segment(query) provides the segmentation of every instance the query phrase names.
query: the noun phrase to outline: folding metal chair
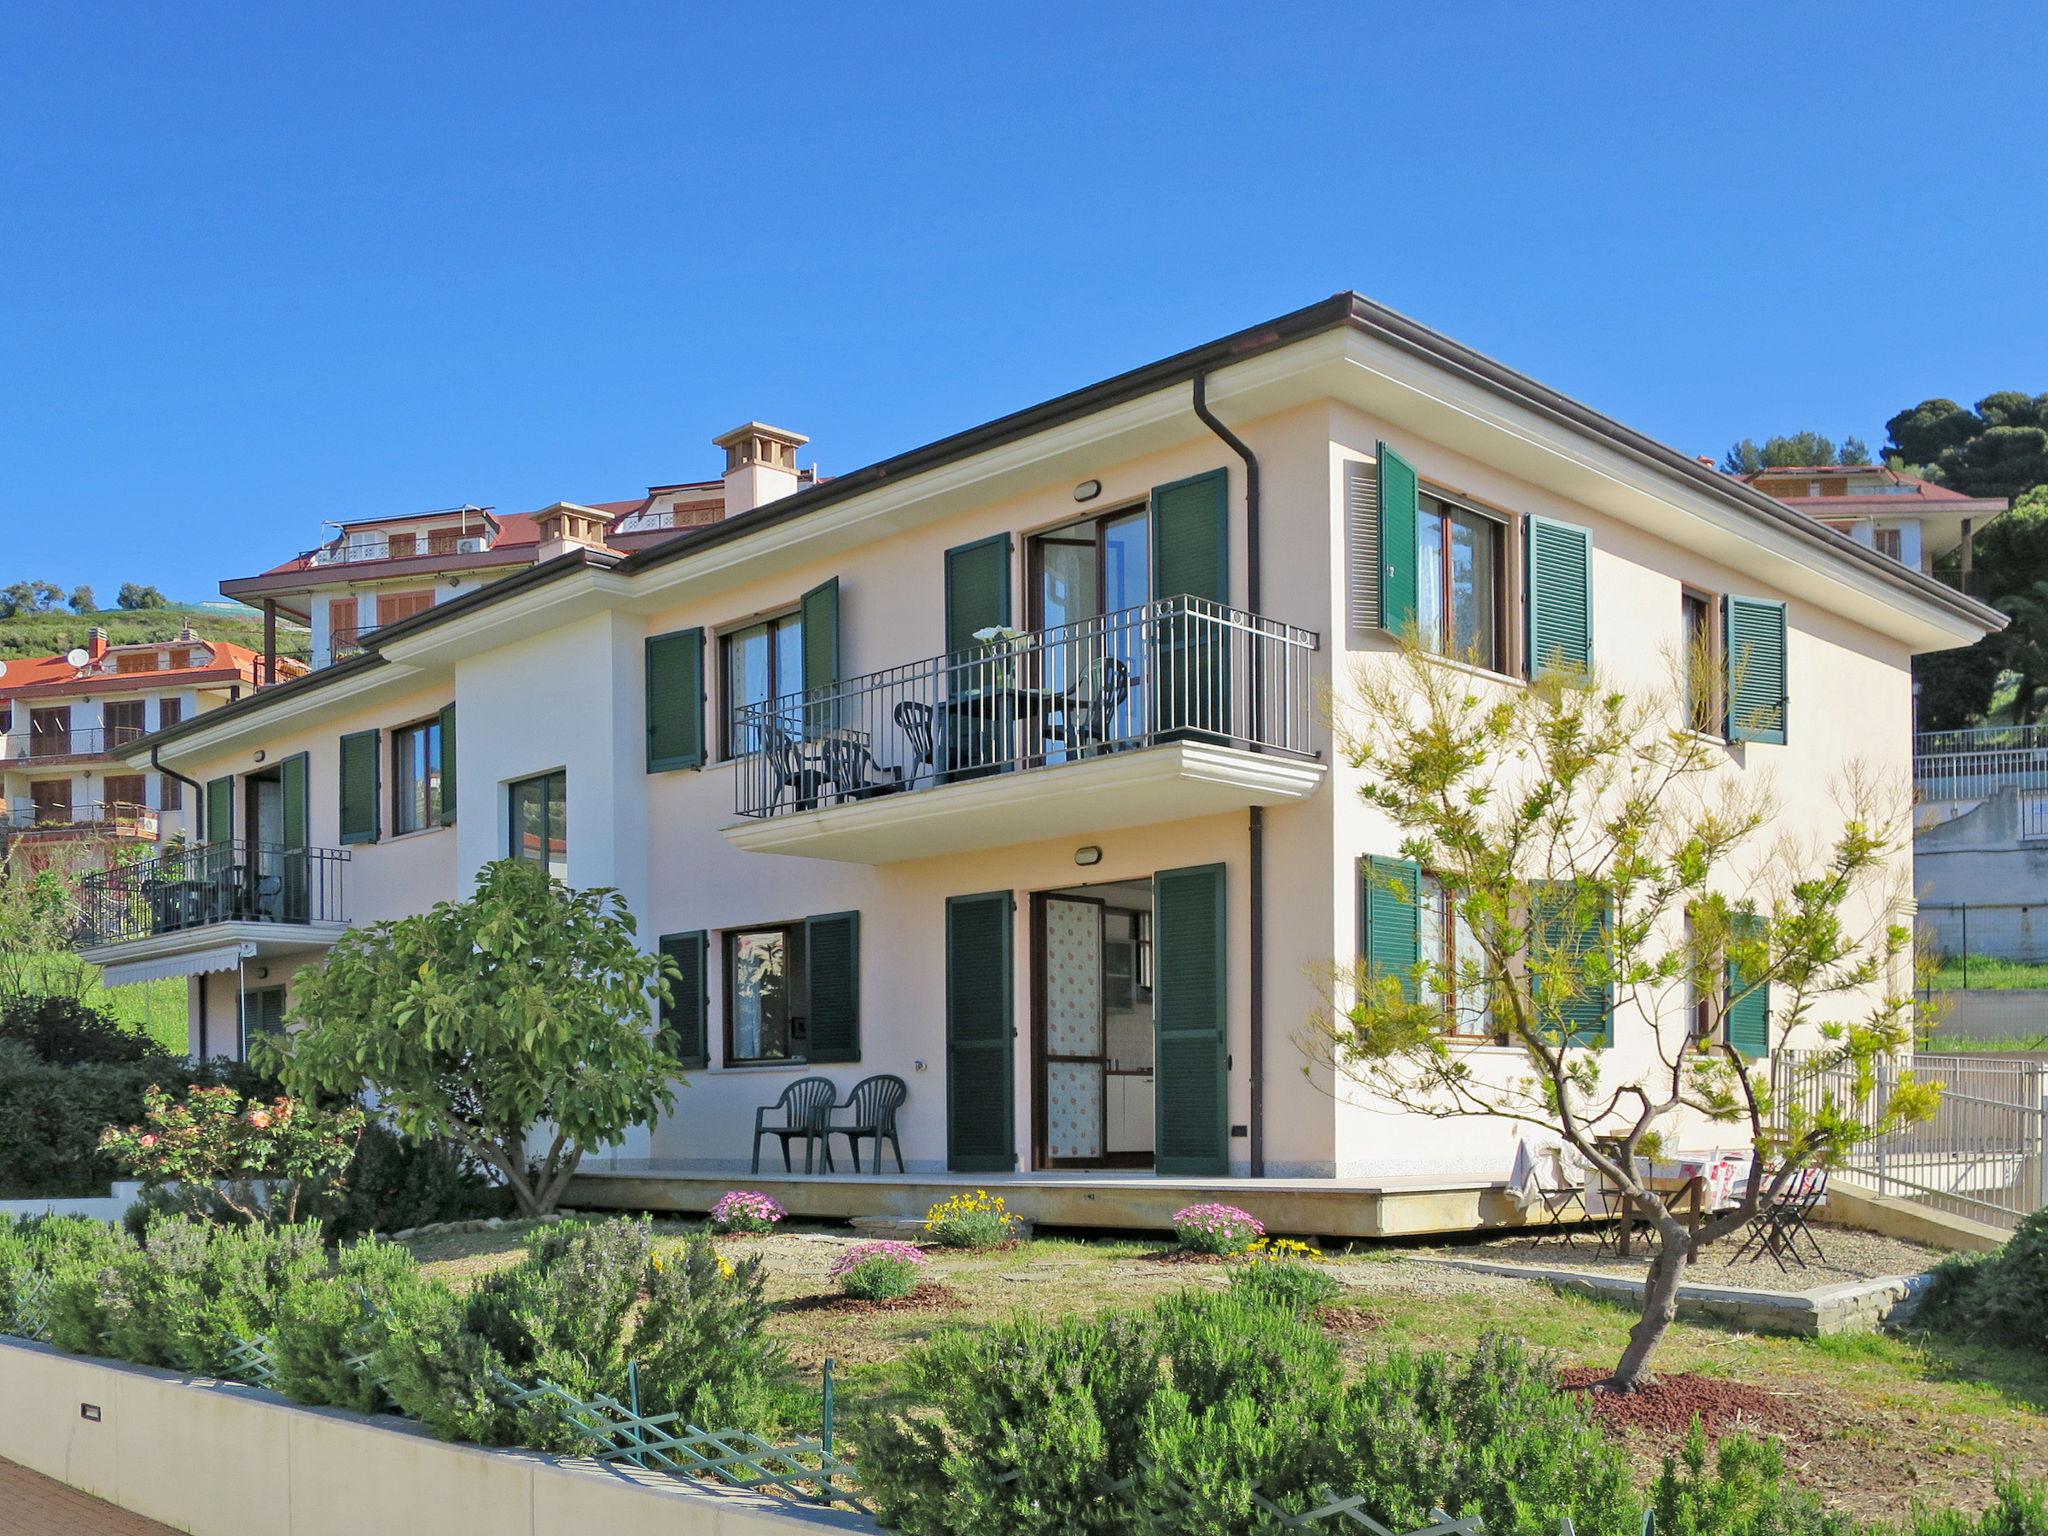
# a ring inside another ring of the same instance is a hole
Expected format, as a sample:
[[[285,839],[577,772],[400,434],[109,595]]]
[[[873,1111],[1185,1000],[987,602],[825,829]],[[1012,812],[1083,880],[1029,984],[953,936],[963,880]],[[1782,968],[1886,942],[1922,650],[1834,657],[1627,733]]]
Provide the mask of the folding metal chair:
[[[1768,1198],[1752,1221],[1731,1262],[1749,1259],[1752,1263],[1768,1256],[1787,1274],[1792,1264],[1807,1268],[1808,1261],[1798,1247],[1802,1238],[1817,1260],[1826,1262],[1824,1253],[1810,1228],[1809,1219],[1826,1198],[1827,1174],[1822,1170],[1809,1168],[1800,1170],[1778,1195]]]

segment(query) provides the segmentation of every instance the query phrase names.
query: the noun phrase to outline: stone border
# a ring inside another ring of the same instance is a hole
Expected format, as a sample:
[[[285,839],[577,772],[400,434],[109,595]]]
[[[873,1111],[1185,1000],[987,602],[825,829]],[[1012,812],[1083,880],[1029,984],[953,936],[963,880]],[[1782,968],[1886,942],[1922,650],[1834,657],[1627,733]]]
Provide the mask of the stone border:
[[[765,1495],[704,1485],[594,1461],[447,1443],[400,1419],[295,1405],[267,1390],[65,1354],[47,1345],[0,1339],[0,1457],[192,1536],[360,1536],[364,1531],[433,1532],[437,1536],[806,1536],[879,1536],[875,1522],[852,1511],[805,1507]]]
[[[1910,1319],[1932,1277],[1926,1274],[1837,1283],[1803,1291],[1779,1291],[1682,1283],[1676,1310],[1679,1318],[1716,1323],[1744,1330],[1810,1337],[1871,1330]],[[1640,1307],[1646,1282],[1642,1279],[1562,1268],[1462,1259],[1421,1259],[1425,1263],[1471,1272],[1541,1281],[1559,1290]]]

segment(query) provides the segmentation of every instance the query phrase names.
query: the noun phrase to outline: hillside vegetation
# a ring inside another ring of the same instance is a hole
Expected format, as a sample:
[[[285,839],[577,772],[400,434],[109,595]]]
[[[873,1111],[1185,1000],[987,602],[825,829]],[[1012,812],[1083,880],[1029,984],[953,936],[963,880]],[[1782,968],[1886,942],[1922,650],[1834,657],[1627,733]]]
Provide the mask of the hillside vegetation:
[[[261,653],[263,624],[261,614],[249,609],[226,609],[192,604],[140,609],[106,609],[77,614],[66,611],[28,612],[0,619],[0,660],[24,656],[57,654],[85,645],[91,628],[105,628],[113,645],[175,640],[188,622],[201,640],[231,642]],[[279,621],[278,654],[304,661],[310,658],[310,635],[305,629]]]

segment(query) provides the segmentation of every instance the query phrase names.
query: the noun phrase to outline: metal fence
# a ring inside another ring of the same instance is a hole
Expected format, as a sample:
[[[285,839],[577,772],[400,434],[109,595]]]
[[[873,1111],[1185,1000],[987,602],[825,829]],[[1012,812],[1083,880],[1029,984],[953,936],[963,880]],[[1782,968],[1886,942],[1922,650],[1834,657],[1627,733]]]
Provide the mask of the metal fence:
[[[1916,936],[1935,968],[1923,985],[1936,988],[2009,987],[2048,987],[2048,904],[1974,903],[1921,904],[1916,917]],[[2025,968],[2041,966],[2038,976]]]
[[[743,707],[734,713],[731,744],[740,758],[735,807],[745,817],[769,817],[1023,769],[1091,759],[1111,751],[1175,740],[1207,741],[1305,757],[1312,754],[1312,633],[1199,598],[1182,595],[1044,631],[996,635],[974,648]]]
[[[1901,1196],[2007,1229],[2048,1202],[2048,1062],[1966,1053],[1918,1053],[1907,1063],[1881,1058],[1868,1093],[1859,1091],[1851,1065],[1823,1065],[1828,1052],[1785,1050],[1773,1059],[1774,1097],[1781,1127],[1791,1106],[1814,1112],[1830,1101],[1867,1122],[1883,1117],[1904,1071],[1945,1086],[1934,1118],[1876,1138],[1850,1151],[1841,1172],[1884,1195]]]
[[[1921,800],[1984,799],[2002,788],[2048,789],[2048,726],[1996,726],[1917,733],[1914,739],[1914,780],[1916,796]]]

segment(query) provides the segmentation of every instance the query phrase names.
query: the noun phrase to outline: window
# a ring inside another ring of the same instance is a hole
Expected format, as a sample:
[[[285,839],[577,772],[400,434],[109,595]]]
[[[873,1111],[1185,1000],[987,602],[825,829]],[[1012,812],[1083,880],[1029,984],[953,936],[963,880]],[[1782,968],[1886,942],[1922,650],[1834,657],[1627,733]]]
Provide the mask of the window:
[[[394,729],[391,734],[394,833],[400,834],[444,825],[442,783],[442,737],[439,717],[407,727]]]
[[[182,809],[182,782],[167,773],[159,777],[159,806],[168,812]],[[183,700],[175,697],[165,697],[158,701],[158,729],[166,729],[181,722],[183,715]]]
[[[377,594],[377,626],[381,628],[395,624],[416,614],[426,611],[434,605],[435,595],[431,590],[404,592],[381,592]]]
[[[1504,579],[1504,526],[1499,520],[1426,494],[1418,497],[1417,624],[1424,647],[1497,671],[1505,667],[1501,644]]]
[[[726,1003],[725,1061],[728,1065],[799,1059],[807,1055],[808,1031],[804,1013],[806,944],[802,923],[730,931],[725,939]]]
[[[115,657],[115,671],[122,674],[159,671],[159,656],[154,650],[142,652],[122,652]]]
[[[413,533],[392,533],[387,536],[387,550],[389,558],[409,558],[417,552],[417,535]]]
[[[1704,595],[1686,589],[1682,594],[1682,666],[1689,722],[1693,730],[1707,734],[1718,734],[1720,729],[1717,694],[1718,654],[1713,642],[1713,602]]]
[[[105,729],[104,750],[111,751],[132,741],[144,733],[144,701],[140,700],[110,701],[103,706],[103,721]]]
[[[1486,978],[1491,969],[1471,927],[1437,877],[1424,872],[1420,881],[1419,934],[1420,957],[1428,967],[1420,977],[1420,1001],[1440,1003],[1451,1022],[1450,1032],[1455,1036],[1499,1041],[1505,1038],[1495,1022],[1492,993]]]
[[[107,775],[102,782],[102,801],[110,810],[118,806],[124,811],[145,807],[147,800],[146,776],[139,774],[126,775]]]
[[[240,1057],[246,1062],[250,1042],[259,1037],[283,1034],[287,1000],[286,988],[279,986],[249,990],[243,995],[240,1024]]]
[[[1877,552],[1894,560],[1904,562],[1902,529],[1895,527],[1879,527],[1874,530],[1874,546]]]
[[[724,637],[726,706],[725,756],[734,757],[760,748],[740,714],[747,705],[759,705],[802,690],[802,625],[800,615],[794,612],[730,633]]]
[[[539,863],[557,880],[567,880],[566,803],[566,773],[558,771],[511,783],[508,787],[509,830],[509,856]]]

